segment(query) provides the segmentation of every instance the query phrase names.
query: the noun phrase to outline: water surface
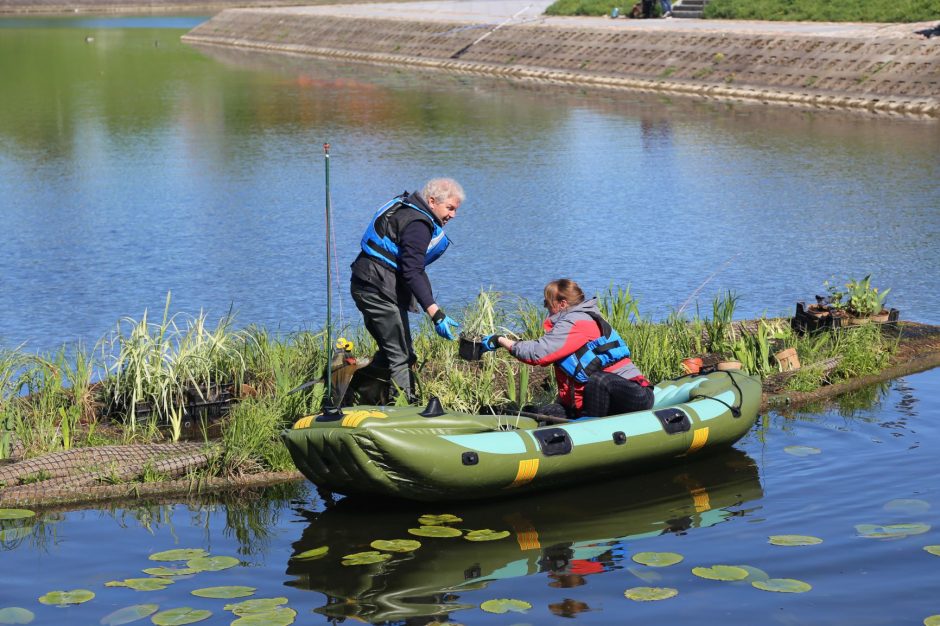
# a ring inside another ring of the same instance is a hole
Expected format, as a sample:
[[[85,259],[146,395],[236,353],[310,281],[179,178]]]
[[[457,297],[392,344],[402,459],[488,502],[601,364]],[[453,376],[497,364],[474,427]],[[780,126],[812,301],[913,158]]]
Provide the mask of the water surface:
[[[713,296],[730,288],[741,296],[738,316],[791,314],[794,302],[822,292],[824,280],[874,275],[875,286],[893,288],[889,301],[906,318],[938,324],[940,305],[940,126],[936,122],[865,117],[601,92],[218,49],[196,50],[178,40],[197,17],[0,20],[0,178],[4,185],[0,205],[0,342],[42,352],[79,339],[89,344],[107,334],[121,316],[160,310],[169,291],[173,310],[217,319],[231,308],[241,324],[258,323],[278,332],[321,327],[325,319],[324,141],[331,142],[337,308],[333,317],[346,325],[360,322],[347,293],[348,268],[369,215],[391,195],[418,187],[430,176],[449,175],[463,182],[469,198],[448,230],[456,244],[430,271],[438,300],[455,312],[484,287],[539,301],[542,284],[561,275],[575,278],[591,293],[629,284],[644,313],[659,319],[690,299],[708,309]]]

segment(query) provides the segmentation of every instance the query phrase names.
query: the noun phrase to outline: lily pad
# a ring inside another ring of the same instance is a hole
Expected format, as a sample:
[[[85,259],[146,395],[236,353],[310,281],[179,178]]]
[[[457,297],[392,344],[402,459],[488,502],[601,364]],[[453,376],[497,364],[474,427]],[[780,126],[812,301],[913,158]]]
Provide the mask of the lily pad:
[[[782,546],[801,546],[816,545],[822,543],[822,539],[813,536],[795,535],[774,535],[769,537],[769,543],[773,545]]]
[[[625,591],[624,594],[626,598],[636,601],[655,601],[668,599],[678,595],[678,590],[673,588],[663,587],[634,587]]]
[[[156,604],[139,604],[119,609],[109,614],[100,620],[100,624],[104,626],[121,626],[153,615],[160,607]]]
[[[292,558],[296,560],[312,560],[320,558],[326,555],[329,550],[329,546],[323,546],[307,550],[296,555]]]
[[[741,567],[725,565],[716,565],[709,567],[696,567],[692,569],[692,573],[699,577],[711,580],[726,581],[739,581],[748,578],[749,572]]]
[[[887,511],[915,514],[924,513],[930,509],[930,504],[924,500],[918,499],[895,499],[886,503],[883,508]]]
[[[426,514],[419,517],[418,522],[420,526],[433,526],[449,524],[463,522],[462,518],[451,514],[439,514],[435,515],[431,514]]]
[[[856,525],[855,527],[859,535],[865,538],[884,539],[893,539],[906,537],[926,533],[931,529],[930,525],[923,523],[901,523],[888,525],[860,524]]]
[[[208,553],[202,549],[174,549],[155,553],[148,556],[149,560],[158,561],[186,561],[197,558],[208,556]]]
[[[288,607],[277,607],[265,611],[244,615],[231,622],[232,626],[288,626],[294,622],[297,614],[295,610]]]
[[[129,578],[122,581],[112,581],[105,583],[105,587],[127,587],[139,591],[151,591],[162,590],[174,582],[172,579],[165,577],[149,577],[147,578]]]
[[[286,597],[277,597],[273,598],[259,598],[242,601],[238,603],[226,604],[223,608],[239,616],[243,616],[271,611],[280,607],[280,605],[287,604],[288,600]]]
[[[208,610],[195,609],[190,607],[179,607],[157,613],[151,617],[151,621],[158,626],[180,626],[198,622],[209,618],[213,613]]]
[[[187,562],[187,567],[199,571],[219,571],[231,568],[241,563],[237,558],[229,556],[205,556],[192,559]]]
[[[191,591],[191,594],[198,597],[221,599],[231,599],[249,596],[255,592],[256,588],[248,586],[217,586],[198,589]]]
[[[389,552],[411,552],[421,547],[421,543],[415,540],[401,539],[395,539],[393,540],[376,540],[370,543],[370,546],[378,550]]]
[[[767,591],[785,593],[801,593],[806,592],[812,589],[811,585],[803,581],[794,579],[778,578],[772,578],[764,581],[753,581],[752,586],[759,589]]]
[[[367,551],[365,552],[355,553],[343,556],[342,559],[341,565],[349,566],[354,565],[362,565],[378,563],[391,559],[392,555],[387,553],[381,553],[377,551]]]
[[[26,509],[0,509],[0,521],[24,519],[35,516],[36,512]]]
[[[68,591],[52,591],[45,594],[38,599],[40,603],[50,605],[59,606],[73,604],[81,604],[92,599],[96,596],[92,591],[83,589],[77,589]]]
[[[940,614],[929,616],[923,621],[925,626],[940,626]]]
[[[468,532],[464,535],[464,539],[471,541],[489,541],[498,540],[509,536],[510,535],[509,531],[494,531],[490,529],[481,529]]]
[[[27,609],[19,607],[9,607],[0,609],[0,624],[29,624],[35,619],[35,615]]]
[[[412,528],[408,529],[408,533],[413,535],[425,537],[458,537],[463,534],[461,530],[449,527],[436,525],[429,525],[427,526],[422,526],[419,528]]]
[[[173,568],[161,566],[159,567],[146,568],[141,571],[151,576],[164,577],[181,576],[194,574],[200,571],[190,568]]]
[[[933,555],[940,556],[940,545],[928,545],[923,548],[924,550]]]
[[[665,567],[673,565],[682,561],[684,558],[681,554],[666,552],[641,552],[633,555],[632,560],[641,564],[653,567]]]
[[[510,612],[524,612],[532,608],[531,604],[522,600],[510,599],[493,599],[482,602],[480,607],[484,612],[500,614]]]
[[[788,446],[784,448],[785,452],[794,456],[803,457],[819,454],[822,453],[820,449],[815,447],[799,445],[794,445],[792,446]]]

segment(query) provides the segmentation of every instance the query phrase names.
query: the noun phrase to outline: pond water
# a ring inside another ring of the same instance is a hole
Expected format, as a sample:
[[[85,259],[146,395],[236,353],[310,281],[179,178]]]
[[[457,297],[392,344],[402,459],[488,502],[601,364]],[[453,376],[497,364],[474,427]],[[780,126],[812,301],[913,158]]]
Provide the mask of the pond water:
[[[216,49],[197,50],[180,42],[180,36],[202,18],[0,19],[0,179],[4,184],[0,210],[0,345],[42,352],[79,340],[89,346],[112,331],[120,317],[162,312],[167,293],[172,293],[171,310],[193,315],[204,309],[211,323],[233,309],[238,324],[260,324],[276,332],[323,327],[326,305],[323,141],[332,143],[331,182],[336,261],[334,322],[360,324],[347,292],[349,269],[363,228],[375,209],[395,193],[418,187],[430,176],[451,175],[463,183],[469,197],[448,229],[455,246],[429,271],[440,303],[455,313],[484,286],[539,302],[545,282],[569,275],[591,292],[630,285],[645,315],[660,319],[685,302],[709,310],[712,297],[731,288],[740,296],[738,316],[792,314],[795,301],[823,292],[823,281],[873,276],[874,286],[893,289],[888,301],[907,319],[940,323],[940,123],[886,119],[579,90],[454,75]]]
[[[912,625],[940,612],[937,587],[940,558],[923,548],[940,545],[940,459],[931,444],[940,436],[940,370],[932,370],[843,398],[840,404],[792,414],[769,413],[733,450],[655,473],[535,496],[474,504],[394,506],[348,499],[327,505],[306,483],[214,501],[44,513],[34,520],[0,522],[0,609],[18,607],[32,612],[36,624],[109,624],[108,615],[132,605],[151,604],[160,612],[183,606],[212,612],[205,624],[228,624],[236,617],[223,606],[249,598],[282,598],[302,625],[347,619],[371,623],[422,624],[449,619],[465,625],[508,624],[623,623],[823,624]],[[143,591],[105,584],[146,575],[142,570],[156,566],[183,567],[185,563],[148,560],[151,554],[183,547],[238,560],[232,568],[180,576],[164,590]],[[457,538],[422,538],[409,534],[421,515],[443,513],[460,516],[453,528],[507,530],[509,537],[483,544]],[[799,579],[813,587],[802,594],[757,590],[750,581],[724,582],[697,577],[691,568],[721,565],[745,566],[752,577]],[[422,547],[379,564],[343,566],[341,556],[370,550],[375,539],[419,539]],[[46,592],[78,590],[95,592],[92,601],[62,608],[37,602]],[[195,597],[194,590],[224,585],[252,586],[254,595],[232,600]],[[679,595],[663,601],[639,602],[625,598],[625,590],[646,586],[673,588]],[[532,605],[524,612],[498,616],[483,611],[479,605],[493,599],[514,599]],[[662,568],[639,564],[632,559],[643,551],[681,554],[682,562]],[[779,546],[768,542],[775,535],[807,535],[822,540],[817,545]],[[293,557],[324,545],[329,551],[320,559],[302,561]]]
[[[469,194],[450,230],[456,244],[430,272],[443,306],[456,309],[485,286],[538,301],[544,281],[569,274],[592,291],[629,284],[644,313],[662,318],[712,276],[697,298],[705,306],[725,288],[740,293],[739,316],[790,313],[794,302],[821,292],[824,280],[873,275],[905,318],[940,324],[940,124],[737,106],[571,89],[182,46],[178,39],[198,18],[98,18],[91,20],[0,20],[0,218],[0,345],[43,351],[77,340],[94,343],[123,316],[161,310],[169,290],[174,311],[223,315],[231,306],[240,320],[282,331],[320,327],[325,316],[323,141],[331,141],[339,317],[354,325],[359,319],[344,289],[361,230],[374,209],[388,197],[435,175],[453,175]],[[41,512],[36,519],[0,522],[0,624],[21,606],[40,624],[118,624],[114,612],[138,604],[211,610],[207,625],[233,622],[226,600],[195,597],[193,590],[221,585],[253,586],[253,598],[285,598],[300,624],[348,620],[419,625],[449,619],[468,625],[644,622],[754,624],[917,624],[940,611],[936,586],[940,559],[923,548],[940,544],[940,459],[930,444],[940,438],[940,369],[845,396],[838,405],[767,415],[733,450],[656,473],[530,497],[475,504],[395,506],[346,500],[328,504],[306,483],[231,497],[130,507]],[[378,565],[341,566],[341,556],[366,550],[375,539],[404,539],[425,512],[461,516],[456,528],[509,530],[509,537],[488,543],[422,538],[422,547]],[[184,563],[150,561],[149,555],[181,547],[237,558],[235,567],[180,576],[164,590],[138,591],[105,583],[145,576],[143,568]],[[690,570],[719,564],[747,566],[750,580],[723,583],[694,576]],[[806,593],[772,593],[751,586],[759,573],[811,584]],[[49,591],[92,590],[93,600],[65,608],[38,602]],[[671,587],[679,595],[659,602],[634,602],[623,593],[637,586]],[[658,569],[632,560],[640,552],[677,552],[683,562]],[[532,605],[523,613],[489,614],[480,603],[504,597]],[[771,535],[817,536],[818,545],[785,547],[768,544]],[[304,562],[292,556],[327,545],[325,557]]]

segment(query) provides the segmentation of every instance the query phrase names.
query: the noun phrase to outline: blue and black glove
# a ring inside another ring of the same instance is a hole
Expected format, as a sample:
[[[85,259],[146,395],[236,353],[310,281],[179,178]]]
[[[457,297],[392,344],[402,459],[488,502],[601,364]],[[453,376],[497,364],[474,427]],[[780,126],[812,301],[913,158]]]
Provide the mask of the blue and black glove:
[[[459,328],[460,324],[448,316],[439,308],[436,313],[432,316],[432,320],[435,326],[435,330],[440,337],[449,340],[455,340],[457,337],[455,330]]]
[[[500,346],[498,340],[503,336],[496,334],[492,334],[483,337],[481,341],[481,352],[485,353],[488,352],[497,350]]]

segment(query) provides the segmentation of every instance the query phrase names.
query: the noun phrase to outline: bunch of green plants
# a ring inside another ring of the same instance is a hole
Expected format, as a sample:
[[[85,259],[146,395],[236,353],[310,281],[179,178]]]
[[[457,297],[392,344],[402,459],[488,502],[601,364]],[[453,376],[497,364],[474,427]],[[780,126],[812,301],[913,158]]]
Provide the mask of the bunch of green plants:
[[[822,0],[712,0],[704,8],[704,17],[708,19],[769,20],[845,22],[913,22],[935,20],[940,12],[940,4],[935,0],[857,0],[851,3]]]
[[[861,279],[850,279],[843,286],[829,281],[824,282],[828,295],[827,300],[830,307],[834,309],[845,309],[853,315],[860,317],[868,317],[879,313],[883,310],[890,288],[882,291],[871,285],[871,276],[870,274]]]
[[[208,393],[219,385],[237,383],[245,378],[245,361],[242,354],[244,341],[241,333],[232,330],[233,318],[225,316],[213,330],[208,329],[204,312],[189,320],[184,327],[178,324],[175,316],[169,315],[170,297],[168,293],[162,320],[156,323],[149,322],[146,310],[139,322],[130,317],[122,319],[110,341],[111,353],[106,355],[108,375],[104,382],[105,391],[113,407],[123,414],[132,434],[136,431],[140,404],[145,404],[156,418],[170,424],[172,441],[178,440],[186,406],[192,399],[205,400]],[[150,420],[151,432],[156,426],[155,421]]]
[[[598,16],[609,15],[614,7],[627,7],[633,5],[621,4],[607,0],[557,0],[544,10],[546,15],[564,16],[566,15],[589,16]]]
[[[794,344],[803,367],[787,381],[787,389],[799,391],[812,391],[824,384],[831,384],[857,377],[875,374],[887,366],[897,347],[897,339],[892,340],[884,337],[878,325],[864,325],[817,332],[799,337]],[[839,360],[834,368],[823,367],[822,364],[832,359]]]
[[[289,428],[293,420],[289,408],[285,407],[285,398],[281,396],[264,396],[266,397],[249,398],[235,405],[223,422],[221,430],[222,452],[215,469],[217,473],[224,475],[236,475],[240,473],[255,471],[286,471],[294,468],[287,449],[280,440],[279,433],[285,428]]]

